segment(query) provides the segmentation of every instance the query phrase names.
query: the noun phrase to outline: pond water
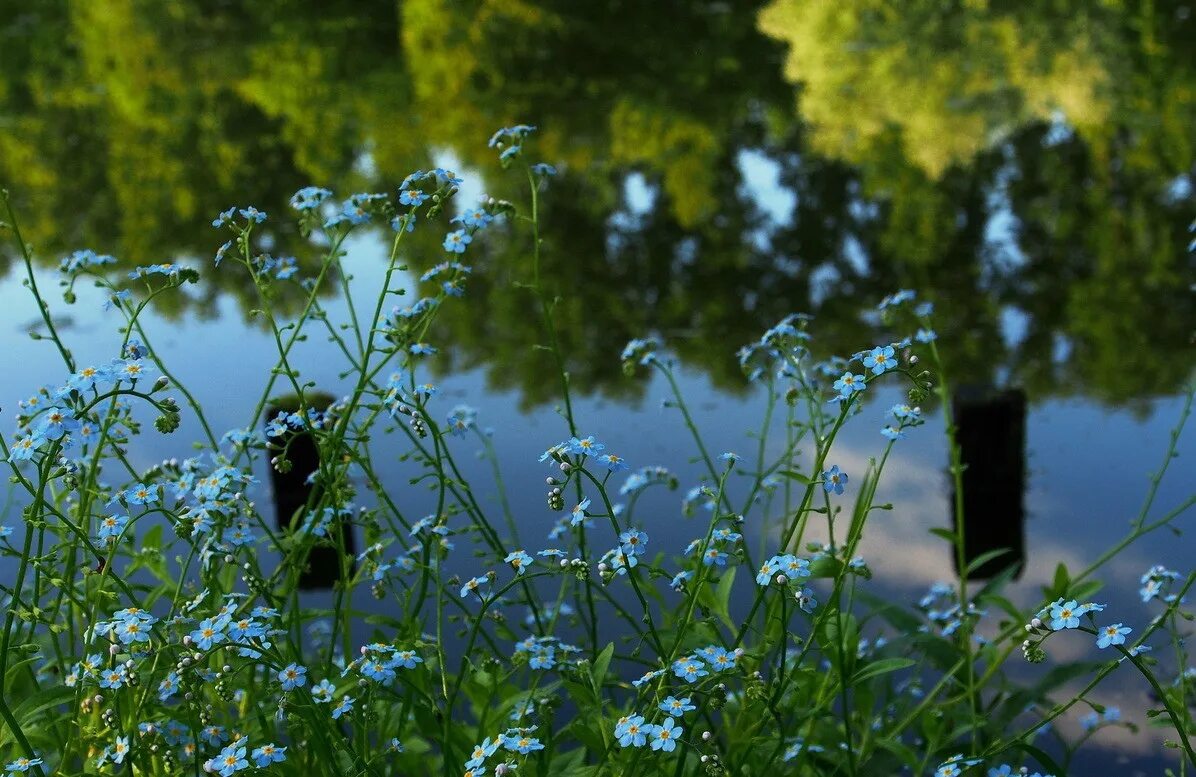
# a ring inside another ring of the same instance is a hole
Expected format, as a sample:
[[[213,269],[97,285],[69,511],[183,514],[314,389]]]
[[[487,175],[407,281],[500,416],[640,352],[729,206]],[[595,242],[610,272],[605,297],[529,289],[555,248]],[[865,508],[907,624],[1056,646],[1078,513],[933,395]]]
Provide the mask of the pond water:
[[[253,204],[269,212],[274,250],[310,267],[315,253],[287,223],[285,200],[309,182],[348,193],[391,189],[411,170],[440,164],[466,174],[463,201],[484,192],[522,202],[518,179],[501,172],[484,144],[492,129],[519,120],[541,127],[532,153],[560,168],[544,196],[545,277],[564,294],[558,313],[581,426],[637,465],[664,464],[681,477],[680,493],[654,495],[654,545],[679,552],[697,529],[680,512],[680,498],[700,477],[684,425],[660,380],[624,377],[617,356],[629,338],[657,333],[679,357],[687,399],[712,451],[751,452],[763,397],[742,379],[734,352],[790,311],[813,313],[816,351],[853,353],[885,335],[872,312],[880,297],[905,286],[936,302],[940,349],[958,385],[1021,390],[1025,396],[1025,568],[1011,598],[1032,605],[1060,562],[1081,568],[1125,533],[1160,462],[1193,372],[1196,262],[1190,252],[1196,113],[1196,29],[1187,3],[1068,3],[1003,12],[984,3],[915,3],[899,14],[870,1],[596,5],[584,14],[570,2],[462,4],[394,3],[226,3],[214,14],[194,2],[39,5],[10,15],[0,42],[0,173],[40,259],[39,284],[57,302],[54,264],[81,246],[120,257],[123,268],[175,259],[204,269],[202,282],[154,309],[148,330],[170,366],[198,397],[217,432],[243,425],[272,363],[273,341],[248,315],[252,293],[231,267],[212,272],[210,258],[223,238],[208,223],[229,204]],[[556,517],[544,507],[542,450],[567,435],[525,292],[527,240],[498,230],[469,249],[476,275],[466,297],[448,309],[429,337],[443,352],[429,363],[443,410],[468,402],[490,428],[525,543],[536,548]],[[862,548],[878,593],[910,600],[955,573],[947,548],[927,529],[951,526],[942,423],[934,418],[897,445],[880,496],[895,507],[874,520]],[[26,337],[38,314],[7,245],[0,279],[1,407],[63,378],[53,347]],[[1101,599],[1138,631],[1149,617],[1137,598],[1138,576],[1154,563],[1186,570],[1196,550],[1189,534],[1146,536],[1107,569]],[[1166,760],[1156,735],[1109,728],[1075,762],[1076,774],[1118,763],[1117,773],[1159,773]],[[113,357],[117,326],[96,290],[80,289],[76,305],[55,307],[74,351],[85,362]],[[834,459],[853,474],[882,450],[883,410],[902,397],[884,389],[846,429]],[[343,265],[359,306],[379,284],[386,254],[382,234],[355,238]],[[1156,516],[1193,491],[1196,433],[1189,431],[1157,496]],[[332,346],[313,336],[298,357],[304,376],[334,394],[341,385]],[[197,429],[187,422],[173,437],[145,434],[133,454],[139,466],[186,454]],[[1122,674],[1094,697],[1139,723],[1148,701],[1138,679]],[[441,260],[440,229],[415,232],[407,259],[417,272]],[[409,486],[410,466],[396,462],[387,482],[422,516],[428,500]],[[478,460],[466,471],[488,484],[489,463]],[[330,316],[347,314],[345,299],[329,299]],[[1076,733],[1078,712],[1058,727]]]

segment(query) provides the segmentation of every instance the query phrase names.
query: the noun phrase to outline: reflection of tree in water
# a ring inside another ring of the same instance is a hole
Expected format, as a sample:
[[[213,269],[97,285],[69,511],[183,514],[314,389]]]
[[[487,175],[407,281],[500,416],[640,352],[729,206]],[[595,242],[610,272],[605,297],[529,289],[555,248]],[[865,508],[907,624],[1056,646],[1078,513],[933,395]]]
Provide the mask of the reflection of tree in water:
[[[483,173],[494,194],[520,199],[517,176],[501,175],[483,142],[492,127],[523,119],[544,127],[534,153],[563,167],[544,204],[547,278],[564,297],[557,310],[575,382],[582,390],[636,391],[618,378],[617,352],[628,338],[654,329],[667,336],[685,361],[706,371],[725,389],[740,385],[732,351],[792,309],[817,312],[820,343],[827,353],[849,353],[882,336],[860,310],[899,286],[916,287],[937,301],[944,346],[956,375],[983,382],[1008,369],[1037,396],[1084,391],[1115,403],[1175,386],[1186,374],[1193,267],[1182,247],[1194,207],[1171,189],[1176,176],[1193,170],[1193,20],[1179,15],[1180,4],[1023,5],[914,3],[895,19],[876,0],[769,1],[758,16],[720,4],[612,4],[603,12],[563,0],[467,4],[433,0],[393,3],[224,3],[218,13],[198,3],[21,4],[0,0],[6,23],[0,42],[0,177],[19,198],[30,240],[50,259],[85,244],[139,265],[171,256],[209,257],[220,240],[206,223],[229,203],[255,204],[274,214],[276,253],[312,254],[284,225],[285,198],[305,183],[333,184],[340,192],[387,187],[446,148]],[[552,398],[526,295],[511,284],[526,279],[527,243],[491,239],[475,245],[473,295],[445,322],[463,364],[488,364],[494,385],[521,388],[530,403]],[[746,148],[773,159],[797,203],[790,220],[772,225],[745,189],[739,161]],[[211,273],[194,309],[211,311],[217,294],[248,295],[236,273]],[[629,215],[623,186],[629,171],[640,171],[656,193],[645,211]],[[1003,308],[1025,316],[1025,336],[1009,345],[1001,337]],[[420,267],[440,260],[431,230],[409,252]],[[1007,210],[1015,251],[991,240],[993,218]],[[1067,113],[1072,132],[1051,123],[1057,111]]]

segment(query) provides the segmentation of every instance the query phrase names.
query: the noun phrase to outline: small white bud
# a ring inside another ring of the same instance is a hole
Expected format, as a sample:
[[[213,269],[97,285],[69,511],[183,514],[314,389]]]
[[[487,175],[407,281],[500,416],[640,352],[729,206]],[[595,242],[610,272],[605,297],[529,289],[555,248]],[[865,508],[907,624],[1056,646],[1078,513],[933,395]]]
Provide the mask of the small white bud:
[[[713,735],[711,731],[707,730],[702,732],[701,737],[703,741],[709,741]]]

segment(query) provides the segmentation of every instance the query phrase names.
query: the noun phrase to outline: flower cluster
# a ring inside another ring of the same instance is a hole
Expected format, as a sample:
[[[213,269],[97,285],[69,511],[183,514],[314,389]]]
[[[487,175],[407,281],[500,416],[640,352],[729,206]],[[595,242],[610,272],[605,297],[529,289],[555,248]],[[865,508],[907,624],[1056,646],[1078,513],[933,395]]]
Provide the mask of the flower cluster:
[[[639,715],[631,715],[622,718],[616,723],[613,734],[622,748],[649,746],[651,750],[669,752],[674,752],[680,737],[684,732],[684,728],[678,725],[673,717],[666,717],[661,724],[647,723],[644,717]]]
[[[783,771],[791,761],[807,771],[868,773],[936,763],[975,735],[993,757],[1025,746],[1026,732],[1000,730],[987,719],[1055,707],[1054,688],[1020,687],[998,664],[1019,640],[1023,614],[980,635],[981,604],[1017,609],[992,589],[935,584],[912,613],[896,604],[871,613],[865,589],[872,572],[858,550],[873,499],[890,446],[843,505],[850,477],[833,462],[837,431],[875,395],[875,381],[905,382],[911,402],[890,406],[882,434],[892,442],[922,423],[931,374],[911,371],[920,354],[937,362],[931,304],[902,289],[865,316],[892,324],[917,318],[917,335],[812,363],[811,316],[788,315],[739,352],[740,365],[770,405],[752,455],[710,455],[677,386],[675,366],[652,337],[630,341],[619,357],[628,373],[646,365],[664,379],[697,447],[681,502],[650,487],[679,488],[679,478],[661,465],[637,469],[576,423],[570,402],[562,409],[572,436],[543,452],[554,548],[526,545],[501,480],[493,439],[468,404],[437,410],[453,384],[432,382],[425,371],[452,352],[436,340],[435,317],[473,282],[474,270],[459,260],[504,219],[513,229],[530,217],[490,197],[454,212],[439,255],[405,277],[398,241],[446,208],[463,180],[440,168],[410,174],[395,191],[335,197],[330,190],[307,186],[290,199],[300,230],[326,252],[312,278],[303,259],[269,255],[275,222],[253,206],[227,209],[212,224],[231,238],[217,251],[269,306],[280,288],[308,295],[298,314],[266,316],[280,351],[266,388],[245,426],[219,434],[184,390],[202,437],[191,455],[145,466],[134,446],[147,409],[163,434],[177,430],[184,410],[164,392],[172,374],[138,319],[141,296],[167,292],[197,271],[180,264],[151,264],[103,281],[111,257],[79,251],[61,261],[66,285],[85,275],[102,281],[124,318],[118,359],[80,369],[60,341],[67,378],[20,403],[13,442],[4,442],[23,521],[0,527],[0,553],[18,568],[2,640],[7,772],[283,774],[443,772],[464,763],[465,775],[636,773]],[[1130,625],[1097,620],[1105,606],[1078,601],[1095,589],[1057,576],[1053,597],[1026,625],[1025,657],[1044,661],[1043,642],[1062,631],[1083,631],[1135,669],[1148,672],[1142,641],[1161,628],[1180,636],[1181,603],[1194,578],[1156,566],[1141,577],[1141,599],[1167,605],[1133,645]],[[335,324],[320,302],[322,288],[354,229],[390,225],[395,242],[373,316]],[[344,355],[347,394],[337,399],[312,392],[290,347],[309,335],[317,321]],[[454,437],[477,440],[500,482],[495,501],[473,478]],[[493,135],[504,167],[518,163],[534,128],[517,124]],[[959,754],[939,763],[937,777],[991,765],[990,777],[1011,776],[1013,767]],[[1158,701],[1177,720],[1191,675],[1182,671]],[[997,680],[968,696],[954,666],[980,667]],[[1080,721],[1087,731],[1120,723],[1120,711],[1089,703],[1097,713]],[[331,593],[302,595],[308,573],[332,570]],[[262,471],[275,487],[276,517],[259,508]],[[698,522],[680,554],[669,518]],[[523,168],[534,193],[556,169],[540,163]],[[423,495],[387,489],[392,465]],[[805,527],[825,517],[827,535],[813,542]],[[413,302],[392,307],[384,300],[414,288]],[[553,309],[537,282],[538,310]],[[381,603],[366,612],[362,588]],[[272,401],[278,382],[294,395]]]

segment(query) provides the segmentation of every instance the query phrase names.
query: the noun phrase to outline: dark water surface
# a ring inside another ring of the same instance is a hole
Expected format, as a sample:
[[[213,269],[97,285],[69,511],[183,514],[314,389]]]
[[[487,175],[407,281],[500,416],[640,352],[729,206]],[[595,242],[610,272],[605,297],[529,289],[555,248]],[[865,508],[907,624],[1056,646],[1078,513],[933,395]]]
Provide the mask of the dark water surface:
[[[936,302],[940,348],[958,384],[1025,391],[1025,570],[1012,598],[1031,605],[1060,561],[1079,568],[1124,534],[1158,465],[1193,372],[1196,264],[1188,250],[1196,156],[1196,25],[1187,2],[908,3],[898,12],[876,1],[669,4],[481,3],[221,3],[18,3],[1,0],[0,26],[0,183],[12,191],[27,234],[45,264],[40,283],[57,299],[52,265],[76,247],[114,254],[126,267],[178,259],[204,269],[202,283],[156,308],[149,330],[169,364],[200,398],[217,432],[243,425],[272,363],[273,342],[247,315],[252,289],[232,268],[209,270],[220,237],[208,222],[232,203],[268,210],[275,251],[310,267],[316,253],[288,224],[286,199],[303,184],[326,185],[339,193],[391,190],[410,170],[443,164],[468,176],[462,199],[484,192],[523,202],[520,178],[501,172],[484,144],[492,129],[519,120],[542,127],[532,153],[561,169],[544,196],[545,277],[564,294],[558,313],[581,426],[636,465],[665,464],[681,476],[681,493],[652,495],[654,547],[680,551],[698,529],[680,514],[680,497],[700,476],[679,414],[661,407],[667,385],[621,375],[617,355],[628,338],[656,332],[680,356],[685,390],[712,451],[752,452],[763,398],[743,381],[733,353],[790,311],[815,313],[816,352],[853,353],[882,336],[870,311],[882,296],[905,286]],[[544,507],[540,451],[565,436],[536,318],[515,282],[527,279],[527,239],[498,227],[469,248],[476,274],[467,296],[449,307],[429,338],[444,351],[431,365],[444,413],[459,401],[475,406],[494,439],[525,544],[536,548],[555,517]],[[954,573],[949,553],[926,529],[951,525],[942,424],[934,418],[897,445],[880,498],[896,508],[875,518],[863,547],[878,592],[910,599]],[[17,400],[63,378],[51,347],[24,336],[38,316],[5,246],[0,287],[0,405],[11,420]],[[1188,533],[1144,538],[1108,568],[1100,599],[1138,632],[1150,617],[1136,597],[1138,576],[1155,562],[1187,570],[1196,551]],[[1076,762],[1076,775],[1117,762],[1116,774],[1161,773],[1160,738],[1110,728]],[[100,362],[115,355],[117,321],[100,310],[101,296],[81,288],[77,305],[57,308],[79,360]],[[853,474],[882,449],[883,411],[901,395],[885,389],[846,430],[834,459]],[[344,264],[360,306],[380,281],[386,253],[381,234],[355,238]],[[1159,514],[1193,491],[1196,438],[1189,432],[1157,500]],[[1140,723],[1147,704],[1142,683],[1122,673],[1094,697]],[[298,357],[304,375],[335,394],[341,386],[331,347],[315,336]],[[134,451],[136,465],[187,454],[197,429],[187,422],[173,437],[145,434]],[[407,258],[417,272],[442,260],[440,227],[415,234]],[[417,517],[430,509],[398,462],[389,478]],[[490,465],[471,460],[469,469],[485,483]],[[328,299],[331,315],[346,312],[344,300]],[[1078,731],[1078,711],[1059,728]]]

